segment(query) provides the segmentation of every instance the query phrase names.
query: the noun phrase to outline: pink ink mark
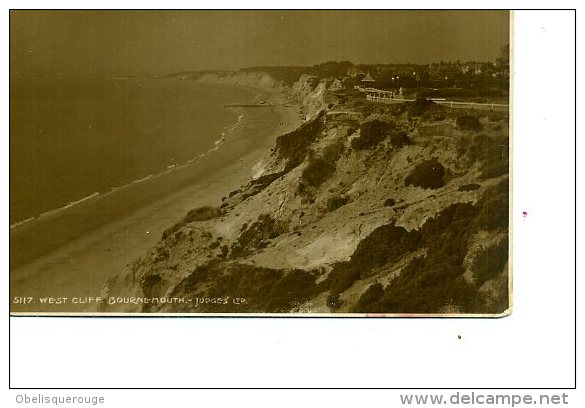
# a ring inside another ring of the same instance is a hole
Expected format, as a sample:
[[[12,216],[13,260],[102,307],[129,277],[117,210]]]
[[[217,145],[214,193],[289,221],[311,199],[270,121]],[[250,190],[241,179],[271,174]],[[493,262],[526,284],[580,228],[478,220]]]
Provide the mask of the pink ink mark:
[[[526,218],[528,216],[528,212],[524,211],[522,213],[524,218]]]

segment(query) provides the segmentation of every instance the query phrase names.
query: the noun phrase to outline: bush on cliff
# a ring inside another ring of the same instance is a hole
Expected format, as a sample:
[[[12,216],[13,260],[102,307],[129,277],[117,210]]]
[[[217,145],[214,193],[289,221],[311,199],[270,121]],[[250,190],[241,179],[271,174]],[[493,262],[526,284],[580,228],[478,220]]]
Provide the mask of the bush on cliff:
[[[380,311],[399,313],[435,313],[440,311],[442,307],[450,305],[463,308],[466,312],[473,309],[477,297],[472,287],[466,284],[462,277],[464,271],[463,260],[467,252],[469,237],[475,232],[474,222],[477,212],[473,205],[457,203],[446,208],[433,217],[428,219],[421,228],[422,240],[427,252],[425,257],[416,258],[394,279],[386,287],[384,295],[377,305]]]
[[[162,239],[164,240],[179,231],[185,225],[193,222],[210,220],[219,217],[221,213],[220,209],[213,207],[207,206],[203,206],[189,211],[185,218],[171,227],[165,230],[162,235]]]
[[[399,131],[395,132],[391,132],[390,135],[390,141],[393,146],[398,148],[411,144],[411,141],[406,132],[402,131]]]
[[[487,179],[496,178],[509,173],[509,164],[508,159],[504,161],[498,161],[494,163],[486,165],[482,168],[481,177],[483,179]]]
[[[509,224],[509,190],[508,179],[506,178],[496,185],[486,189],[481,199],[477,204],[479,211],[476,222],[478,228],[486,230],[507,229]]]
[[[370,285],[366,291],[362,294],[353,310],[355,312],[361,313],[376,312],[379,308],[378,301],[383,297],[384,293],[384,289],[382,284],[378,283],[373,283],[375,284]]]
[[[411,102],[407,102],[406,107],[407,112],[411,116],[420,116],[436,104],[430,100],[429,100],[424,97],[419,95],[415,100]]]
[[[483,282],[499,275],[508,259],[507,239],[503,239],[477,256],[471,267],[476,279],[476,283],[468,283],[463,276],[465,269],[463,262],[467,254],[471,237],[480,229],[485,229],[485,223],[490,221],[489,227],[503,228],[507,223],[507,218],[502,218],[498,210],[508,207],[501,204],[494,206],[494,201],[503,200],[507,194],[507,182],[494,186],[475,206],[470,203],[458,203],[450,205],[426,221],[419,231],[406,231],[394,226],[384,226],[375,230],[359,244],[349,261],[336,264],[327,281],[331,300],[339,299],[339,294],[354,285],[355,281],[372,275],[369,271],[376,267],[380,271],[385,271],[386,265],[394,264],[401,257],[421,247],[426,250],[426,255],[412,259],[385,288],[378,284],[371,285],[352,308],[353,312],[380,313],[443,313],[447,310],[458,310],[464,313],[500,313],[507,307],[507,297],[506,286],[495,295],[503,301],[490,306],[490,299],[477,289]]]
[[[253,312],[258,313],[263,312],[280,313],[287,312],[305,302],[316,294],[315,276],[304,270],[291,270],[264,268],[255,265],[241,264],[236,264],[221,267],[221,273],[210,285],[208,296],[224,298],[225,296],[244,298],[245,302],[237,304],[231,302],[221,305],[215,305],[209,304],[199,308],[198,311],[205,312]]]
[[[420,233],[417,231],[409,232],[402,227],[391,224],[387,225],[383,225],[375,229],[365,238],[359,243],[351,257],[349,263],[351,267],[357,269],[365,271],[382,265],[387,262],[396,260],[405,253],[417,248],[420,243]]]
[[[405,179],[405,186],[411,186],[409,185],[420,187],[427,189],[428,188],[434,189],[442,187],[446,184],[442,177],[445,175],[445,168],[440,164],[436,158],[435,158],[421,162]]]
[[[467,164],[479,163],[480,165],[482,179],[487,179],[499,177],[509,172],[509,141],[508,137],[499,136],[499,137],[482,134],[471,136],[462,136],[457,141],[456,150],[459,158]]]
[[[213,219],[218,217],[221,215],[221,211],[217,208],[209,206],[203,206],[192,210],[188,212],[184,220],[185,223],[189,223],[199,221],[204,221]]]
[[[327,200],[326,209],[327,207],[327,212],[331,212],[345,205],[350,201],[348,196],[343,195],[341,196],[335,196],[331,197]]]
[[[352,286],[355,281],[361,278],[360,271],[351,267],[348,262],[342,262],[335,265],[331,273],[324,284],[325,289],[329,288],[330,296],[338,299],[340,294]]]
[[[375,146],[387,137],[390,132],[394,127],[392,124],[378,120],[372,120],[374,121],[365,122],[360,128],[360,136],[351,140],[351,147],[356,150],[364,150]]]
[[[475,183],[471,183],[469,184],[461,185],[458,189],[458,191],[465,191],[463,192],[469,191],[473,191],[477,190],[482,187],[479,184]]]
[[[389,198],[385,200],[383,205],[387,207],[389,206],[390,207],[394,206],[396,203],[394,199],[390,198]]]
[[[276,140],[276,151],[280,157],[286,160],[285,171],[289,171],[303,162],[310,146],[317,138],[320,135],[323,128],[323,122],[324,110],[315,119],[304,124],[297,129],[284,135],[279,136]]]
[[[403,227],[399,227],[392,224],[379,226],[359,243],[349,261],[341,262],[335,264],[331,273],[324,284],[329,290],[332,296],[338,295],[352,286],[356,280],[367,277],[372,269],[397,260],[405,254],[418,248],[423,240],[420,232],[415,230],[410,232],[406,231]]]
[[[426,249],[426,256],[416,258],[402,270],[400,274],[387,285],[381,298],[371,302],[367,306],[363,303],[359,306],[364,308],[358,311],[394,313],[439,313],[449,308],[467,313],[480,313],[484,312],[497,313],[505,309],[507,302],[503,302],[495,308],[489,305],[489,300],[481,293],[477,291],[478,286],[487,280],[496,276],[501,272],[508,258],[506,238],[482,252],[474,261],[471,268],[476,278],[476,283],[470,284],[463,277],[465,270],[463,262],[467,253],[471,237],[482,227],[478,221],[484,210],[480,202],[475,206],[469,203],[456,203],[444,209],[424,223],[421,230],[423,245]],[[493,198],[495,193],[503,192],[504,186],[496,186],[489,196]],[[502,292],[497,295],[507,299],[507,293]],[[374,292],[367,296],[372,299],[377,297]]]
[[[316,187],[320,186],[323,182],[327,180],[335,171],[336,167],[325,160],[321,158],[315,157],[309,158],[309,162],[305,168],[302,173],[302,179],[304,183],[309,186]]]
[[[482,129],[482,126],[477,116],[469,115],[463,115],[456,118],[456,123],[457,127],[463,130],[467,130],[478,131]]]
[[[506,237],[493,245],[486,248],[481,252],[477,256],[474,260],[471,269],[474,275],[476,285],[481,286],[485,281],[495,277],[501,273],[505,264],[508,260],[508,238]]]
[[[231,248],[231,257],[235,258],[246,255],[259,248],[269,240],[277,237],[288,231],[287,226],[283,221],[274,218],[268,214],[261,214],[256,221],[249,225],[245,224],[242,228],[239,237],[233,244]]]
[[[465,156],[470,162],[491,163],[505,159],[507,159],[508,153],[508,142],[507,138],[500,137],[496,138],[483,134],[471,136],[463,136],[458,139],[456,148],[459,158]]]
[[[326,305],[332,310],[336,310],[344,303],[340,300],[339,293],[334,293],[329,295],[328,295],[326,299]]]
[[[331,164],[335,164],[345,150],[344,140],[341,138],[335,141],[324,148],[321,155],[323,159]]]

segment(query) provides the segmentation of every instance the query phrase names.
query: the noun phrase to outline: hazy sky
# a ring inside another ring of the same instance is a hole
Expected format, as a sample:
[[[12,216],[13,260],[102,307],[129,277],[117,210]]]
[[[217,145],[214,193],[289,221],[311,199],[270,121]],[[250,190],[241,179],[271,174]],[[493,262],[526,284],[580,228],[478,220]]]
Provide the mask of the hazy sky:
[[[10,36],[11,72],[25,75],[130,73],[135,74],[165,74],[184,70],[229,69],[265,65],[311,65],[331,60],[348,60],[354,63],[425,63],[443,60],[494,60],[499,54],[500,48],[509,42],[509,13],[500,11],[10,11]]]

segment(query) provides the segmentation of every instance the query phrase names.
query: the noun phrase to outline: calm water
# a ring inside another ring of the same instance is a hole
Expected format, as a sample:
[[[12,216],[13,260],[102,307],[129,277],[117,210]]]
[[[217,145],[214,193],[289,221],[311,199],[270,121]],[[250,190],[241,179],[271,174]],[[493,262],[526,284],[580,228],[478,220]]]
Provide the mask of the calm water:
[[[241,88],[201,84],[190,81],[122,79],[15,79],[11,81],[10,108],[10,224],[15,223],[67,205],[96,193],[110,190],[161,172],[171,166],[188,161],[209,150],[221,137],[223,131],[237,121],[237,114],[225,108],[224,104],[250,101],[254,95],[251,91]]]

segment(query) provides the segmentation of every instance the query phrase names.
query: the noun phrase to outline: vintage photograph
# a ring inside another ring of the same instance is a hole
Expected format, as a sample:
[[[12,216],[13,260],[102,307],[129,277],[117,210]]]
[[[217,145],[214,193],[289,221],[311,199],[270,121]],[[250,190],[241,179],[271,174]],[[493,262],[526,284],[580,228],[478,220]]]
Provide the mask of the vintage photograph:
[[[10,310],[12,315],[178,315],[382,317],[439,316],[502,317],[511,313],[510,144],[512,42],[509,11],[479,10],[11,10],[10,15]]]

